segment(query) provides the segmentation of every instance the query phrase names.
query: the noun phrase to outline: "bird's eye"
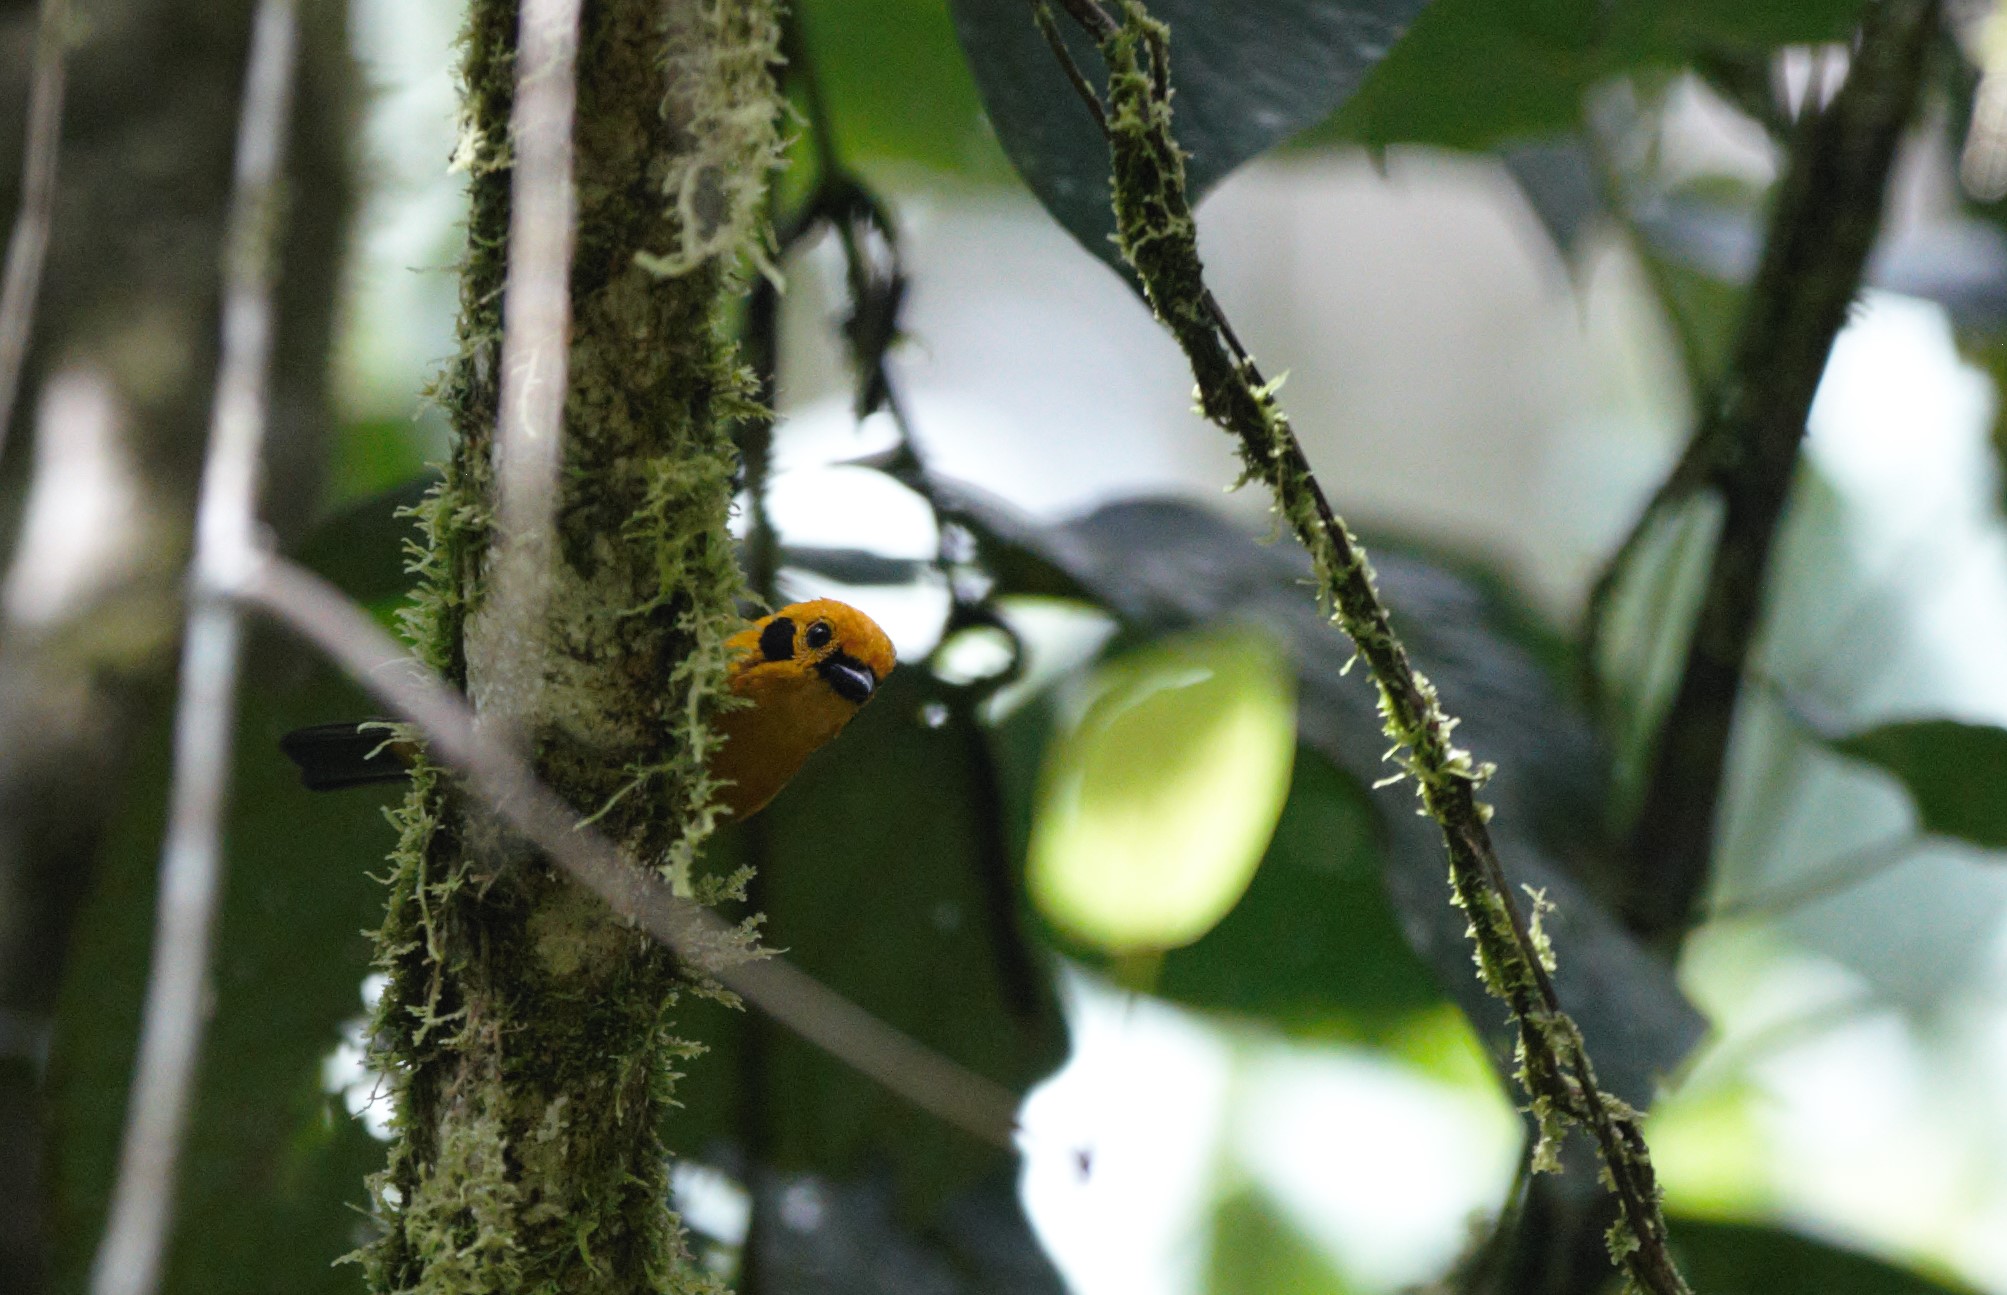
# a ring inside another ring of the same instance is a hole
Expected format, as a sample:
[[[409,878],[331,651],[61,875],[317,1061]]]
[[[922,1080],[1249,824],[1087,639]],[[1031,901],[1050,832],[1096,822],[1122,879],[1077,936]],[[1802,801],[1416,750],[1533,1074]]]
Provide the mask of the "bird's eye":
[[[829,645],[833,638],[833,630],[828,622],[819,620],[811,624],[804,637],[809,650],[819,650]]]

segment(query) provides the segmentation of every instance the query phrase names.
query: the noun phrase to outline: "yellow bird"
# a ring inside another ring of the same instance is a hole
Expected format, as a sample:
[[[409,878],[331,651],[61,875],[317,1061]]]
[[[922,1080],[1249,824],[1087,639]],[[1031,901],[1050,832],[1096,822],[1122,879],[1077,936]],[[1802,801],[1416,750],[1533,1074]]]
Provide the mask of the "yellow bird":
[[[890,674],[897,660],[890,640],[870,617],[841,601],[821,599],[786,606],[729,637],[728,690],[752,703],[721,711],[715,724],[725,741],[712,758],[711,773],[723,783],[718,800],[737,819],[747,818],[764,808],[814,752],[837,735]],[[297,729],[281,738],[282,749],[295,761],[307,788],[321,791],[406,778],[411,751],[402,744],[386,742],[381,728],[369,721],[352,721]]]

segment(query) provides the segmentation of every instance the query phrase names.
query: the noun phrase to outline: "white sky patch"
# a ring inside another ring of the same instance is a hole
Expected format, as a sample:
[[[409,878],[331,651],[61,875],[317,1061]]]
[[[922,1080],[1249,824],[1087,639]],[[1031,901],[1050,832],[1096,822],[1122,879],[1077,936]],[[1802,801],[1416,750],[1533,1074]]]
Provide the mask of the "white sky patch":
[[[752,1204],[750,1195],[742,1185],[721,1170],[689,1160],[676,1160],[671,1169],[671,1188],[675,1207],[688,1228],[726,1246],[736,1248],[743,1244],[749,1230]]]
[[[361,1120],[368,1134],[381,1142],[392,1138],[390,1101],[383,1075],[368,1064],[368,1022],[388,981],[382,973],[373,973],[363,979],[360,990],[366,1013],[343,1023],[341,1042],[323,1058],[321,1073],[322,1091],[340,1095],[349,1114]]]
[[[1369,1052],[1277,1047],[1264,1050],[1248,1067],[1236,1092],[1233,1144],[1238,1154],[1307,1234],[1329,1248],[1344,1272],[1375,1288],[1394,1288],[1426,1282],[1440,1275],[1467,1245],[1472,1218],[1496,1212],[1516,1168],[1522,1137],[1520,1125],[1502,1094],[1429,1082]]]
[[[1991,381],[1959,357],[1949,321],[1936,304],[1871,292],[1837,343],[1811,413],[1808,455],[1849,506],[1847,522],[1865,562],[1866,578],[1899,598],[1910,662],[1888,662],[1878,673],[1877,700],[1894,710],[1949,709],[1967,717],[2007,720],[2007,670],[2001,669],[2001,645],[2007,642],[2007,536],[1998,514],[1999,474],[1988,438],[1996,401]]]
[[[0,593],[9,620],[21,626],[48,626],[77,614],[96,598],[135,573],[147,527],[115,391],[105,376],[84,369],[58,373],[43,390],[35,423],[33,468],[18,546]]]
[[[1030,1094],[1021,1110],[1022,1188],[1028,1215],[1075,1295],[1189,1295],[1205,1253],[1222,1113],[1230,1085],[1231,1059],[1222,1041],[1200,1021],[1162,1003],[1121,994],[1078,973],[1063,978],[1075,1052],[1064,1068]]]

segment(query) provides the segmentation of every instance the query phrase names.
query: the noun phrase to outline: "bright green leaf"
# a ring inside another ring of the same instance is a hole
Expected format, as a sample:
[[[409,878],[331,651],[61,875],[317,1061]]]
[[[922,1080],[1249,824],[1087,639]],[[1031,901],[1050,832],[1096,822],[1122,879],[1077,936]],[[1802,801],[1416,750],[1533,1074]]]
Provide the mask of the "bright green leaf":
[[[883,162],[903,162],[984,179],[1008,179],[1008,167],[983,119],[982,106],[959,48],[946,5],[940,0],[803,0],[797,11],[816,77],[826,98],[837,145],[847,162],[869,166]]]
[[[1226,1198],[1216,1209],[1205,1287],[1206,1295],[1342,1295],[1353,1288],[1321,1250],[1281,1213],[1275,1201],[1257,1189],[1250,1186]]]
[[[1077,723],[1054,743],[1042,775],[1029,848],[1028,879],[1034,902],[1056,926],[1086,943],[1116,953],[1154,952],[1190,944],[1216,925],[1243,895],[1275,830],[1287,793],[1295,746],[1293,679],[1286,661],[1267,636],[1242,631],[1171,637],[1102,666],[1090,684],[1091,700]]]

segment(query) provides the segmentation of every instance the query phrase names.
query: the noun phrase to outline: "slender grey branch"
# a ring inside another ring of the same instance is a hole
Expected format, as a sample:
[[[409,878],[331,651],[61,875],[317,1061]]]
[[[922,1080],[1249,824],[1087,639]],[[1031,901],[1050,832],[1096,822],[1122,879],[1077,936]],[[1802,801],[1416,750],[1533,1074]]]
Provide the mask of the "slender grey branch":
[[[470,687],[483,717],[505,734],[522,726],[535,708],[543,674],[545,621],[556,558],[556,527],[564,411],[569,373],[570,271],[576,220],[572,138],[576,111],[575,77],[580,25],[580,0],[525,0],[520,10],[512,123],[513,160],[498,419],[494,446],[497,500],[490,605],[469,627]]]
[[[242,621],[229,595],[255,557],[256,488],[266,417],[266,381],[272,337],[272,262],[280,164],[291,100],[296,24],[293,0],[262,0],[256,13],[240,122],[224,275],[222,344],[208,455],[201,488],[174,744],[174,775],[161,869],[155,941],[134,1081],[109,1220],[92,1271],[93,1295],[150,1295],[157,1288],[171,1226],[179,1154],[188,1123],[206,1016],[206,979],[221,880],[221,841],[232,751]]]
[[[18,211],[7,249],[4,278],[0,280],[0,449],[4,449],[27,350],[52,222],[60,142],[69,19],[69,0],[41,0],[26,125],[22,179]]]
[[[508,823],[620,916],[811,1043],[920,1108],[982,1140],[1010,1150],[1015,1129],[1015,1098],[1007,1090],[928,1049],[776,957],[752,961],[738,932],[701,906],[674,894],[666,885],[625,859],[616,847],[543,784],[520,755],[476,726],[474,713],[451,687],[414,664],[407,670],[384,670],[383,663],[400,655],[399,646],[349,599],[315,575],[280,558],[266,557],[241,587],[242,596],[326,653],[381,703],[417,726],[426,736],[428,754],[458,771],[473,791]]]

